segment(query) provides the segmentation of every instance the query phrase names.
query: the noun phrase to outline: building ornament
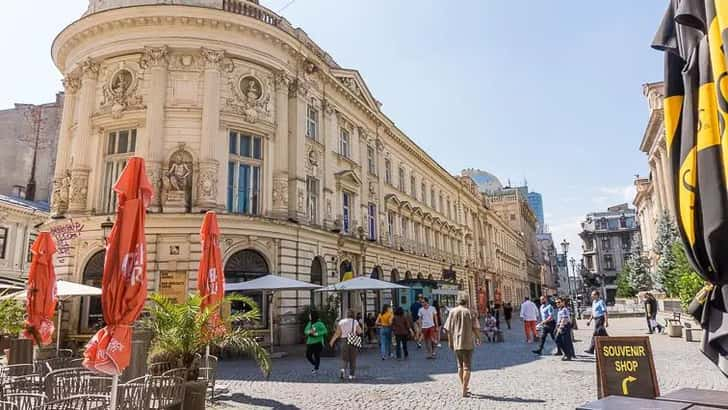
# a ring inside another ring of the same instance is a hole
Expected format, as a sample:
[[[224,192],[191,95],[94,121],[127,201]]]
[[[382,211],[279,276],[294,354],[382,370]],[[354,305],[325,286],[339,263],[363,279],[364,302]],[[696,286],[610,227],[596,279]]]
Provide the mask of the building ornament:
[[[76,210],[84,210],[86,207],[88,192],[88,179],[89,171],[80,169],[78,170],[73,170],[71,175],[69,199],[69,208]]]
[[[68,209],[69,199],[69,193],[71,181],[71,175],[67,170],[63,175],[58,177],[53,180],[53,191],[51,205],[51,215],[55,217],[63,216]]]
[[[81,79],[76,75],[70,74],[66,75],[62,81],[66,94],[76,94],[79,90],[81,86]]]
[[[200,173],[198,179],[198,200],[201,202],[209,202],[214,203],[217,196],[217,164],[213,161],[208,163],[201,164],[200,169]]]
[[[274,84],[277,91],[283,91],[287,92],[289,90],[289,86],[292,80],[288,74],[284,70],[280,70],[275,73],[274,78]]]
[[[225,52],[224,50],[215,50],[202,47],[200,50],[205,65],[205,69],[220,69],[222,64],[224,60]]]
[[[144,47],[144,52],[140,60],[139,64],[142,69],[146,69],[150,67],[166,67],[169,61],[168,57],[169,53],[166,45],[161,47]]]
[[[325,99],[321,101],[324,109],[324,112],[328,115],[332,115],[337,112],[337,108],[329,99]]]
[[[101,107],[110,109],[112,117],[116,119],[120,118],[123,112],[129,109],[139,109],[144,108],[142,95],[134,94],[138,87],[139,79],[132,71],[127,68],[122,67],[113,73],[103,87],[103,98],[101,103]]]
[[[307,95],[310,87],[303,81],[299,78],[297,78],[289,82],[289,89],[288,87],[289,94],[289,98],[304,97]]]
[[[350,91],[355,95],[360,98],[364,98],[364,94],[354,78],[348,77],[337,77],[338,80]]]
[[[276,208],[284,208],[284,209],[288,207],[288,182],[286,176],[279,176],[274,179],[273,186],[273,207]]]
[[[226,100],[227,109],[241,116],[249,123],[255,123],[260,119],[269,119],[270,115],[270,94],[267,90],[271,87],[265,87],[259,79],[252,75],[244,75],[240,77],[231,77],[229,83],[232,91],[233,97]]]
[[[191,197],[193,169],[193,156],[184,148],[184,144],[180,144],[179,148],[173,153],[169,161],[168,167],[165,173],[165,184],[166,196],[165,209],[170,207],[172,212],[185,212],[191,210]]]
[[[100,65],[92,60],[90,57],[82,62],[80,67],[83,78],[97,79],[100,69]]]

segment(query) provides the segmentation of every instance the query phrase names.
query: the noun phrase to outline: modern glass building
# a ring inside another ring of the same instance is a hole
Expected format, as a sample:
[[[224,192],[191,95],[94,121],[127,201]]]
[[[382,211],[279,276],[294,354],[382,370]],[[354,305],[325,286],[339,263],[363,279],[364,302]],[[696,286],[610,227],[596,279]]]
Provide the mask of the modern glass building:
[[[529,205],[533,211],[537,218],[539,226],[539,232],[543,231],[544,227],[544,219],[543,202],[542,195],[537,192],[528,192],[527,197]]]

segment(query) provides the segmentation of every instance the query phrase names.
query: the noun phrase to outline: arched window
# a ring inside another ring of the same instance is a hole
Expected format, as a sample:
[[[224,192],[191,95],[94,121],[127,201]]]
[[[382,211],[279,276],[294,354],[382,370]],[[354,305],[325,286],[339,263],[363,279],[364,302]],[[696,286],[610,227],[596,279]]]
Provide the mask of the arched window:
[[[92,333],[104,326],[103,314],[100,296],[88,296],[81,299],[81,311],[79,329],[80,333]],[[102,280],[105,255],[105,251],[99,251],[90,258],[84,267],[82,279],[83,284],[100,288],[102,284]]]
[[[353,272],[353,267],[351,262],[347,260],[344,260],[340,265],[339,274],[340,272],[340,280],[343,281],[347,280],[352,279],[354,275]]]
[[[312,262],[311,267],[310,275],[311,275],[310,283],[322,286],[324,285],[323,281],[325,269],[325,267],[323,259],[319,257],[315,257]],[[319,307],[323,306],[323,292],[316,292],[312,291],[312,296],[311,300],[313,305]]]
[[[248,281],[269,274],[269,269],[268,264],[263,256],[255,250],[246,249],[234,253],[227,261],[224,268],[225,283],[235,283]],[[267,306],[263,302],[263,292],[250,292],[249,296],[257,303],[261,311],[261,325],[267,326]],[[231,304],[231,312],[245,311],[250,308],[242,303],[235,302]]]
[[[412,279],[412,275],[410,271],[406,271],[405,274],[404,278],[405,280],[409,280]]]
[[[390,281],[394,283],[399,281],[400,280],[399,275],[399,273],[397,269],[393,269],[391,272],[391,276]]]

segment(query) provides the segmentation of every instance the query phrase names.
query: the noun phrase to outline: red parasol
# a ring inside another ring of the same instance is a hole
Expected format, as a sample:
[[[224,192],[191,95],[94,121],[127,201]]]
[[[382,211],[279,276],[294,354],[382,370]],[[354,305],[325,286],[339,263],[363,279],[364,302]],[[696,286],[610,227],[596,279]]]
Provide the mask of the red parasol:
[[[202,309],[207,309],[208,307],[216,305],[222,301],[224,297],[224,277],[222,267],[222,260],[219,242],[220,230],[217,221],[216,213],[212,211],[208,211],[205,216],[202,224],[200,234],[202,245],[202,255],[198,271],[197,287],[200,295],[203,299],[201,305]],[[216,313],[211,316],[210,322],[208,326],[213,329],[217,329],[220,324],[219,314]]]
[[[146,258],[146,247],[144,231],[146,209],[152,197],[152,186],[146,174],[144,160],[139,157],[131,157],[114,187],[118,201],[116,221],[108,239],[102,283],[102,305],[106,326],[93,337],[87,346],[83,365],[89,369],[111,375],[119,375],[129,365],[131,354],[132,323],[137,319],[145,304],[147,293]]]
[[[49,232],[41,232],[33,244],[31,250],[33,256],[28,278],[26,303],[27,315],[25,326],[24,337],[44,345],[51,343],[53,333],[55,328],[52,319],[57,301],[56,278],[53,265],[53,255],[56,251],[56,247]]]

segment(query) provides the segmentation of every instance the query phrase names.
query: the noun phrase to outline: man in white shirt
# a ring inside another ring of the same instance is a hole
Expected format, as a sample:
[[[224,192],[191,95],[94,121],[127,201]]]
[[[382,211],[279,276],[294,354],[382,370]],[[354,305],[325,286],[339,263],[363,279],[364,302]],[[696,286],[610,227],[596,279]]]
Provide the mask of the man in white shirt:
[[[536,335],[536,325],[538,318],[538,308],[534,303],[530,301],[529,297],[525,297],[524,301],[521,306],[520,311],[520,317],[524,323],[524,330],[526,338],[526,343],[531,343],[535,341]]]
[[[428,356],[426,357],[429,359],[434,359],[435,357],[433,342],[436,326],[435,328],[436,316],[437,314],[435,308],[430,305],[428,298],[422,298],[422,306],[419,310],[418,315],[418,323],[422,331],[422,335]]]

